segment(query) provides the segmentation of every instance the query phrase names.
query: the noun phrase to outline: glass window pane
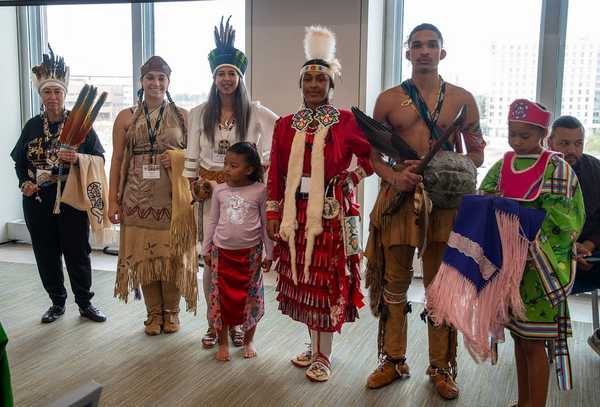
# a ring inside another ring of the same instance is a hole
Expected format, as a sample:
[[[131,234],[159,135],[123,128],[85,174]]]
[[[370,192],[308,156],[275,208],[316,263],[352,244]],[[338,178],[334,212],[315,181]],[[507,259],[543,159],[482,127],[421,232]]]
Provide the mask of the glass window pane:
[[[131,8],[129,4],[105,4],[101,5],[63,5],[47,6],[47,20],[48,40],[54,51],[65,58],[65,62],[70,68],[70,79],[69,90],[66,100],[66,107],[71,108],[84,84],[90,84],[98,87],[99,91],[108,91],[108,98],[95,122],[94,127],[106,151],[106,169],[110,168],[110,162],[112,154],[112,125],[119,111],[132,105],[133,101],[132,83]]]
[[[154,3],[155,27],[155,52],[166,60],[172,70],[170,88],[170,92],[176,103],[184,108],[189,109],[207,100],[212,81],[212,77],[207,58],[209,52],[215,47],[214,40],[213,28],[220,20],[222,16],[232,16],[230,22],[236,30],[235,47],[243,51],[245,47],[245,0],[220,0],[218,1],[196,1],[173,3]]]
[[[574,116],[581,121],[586,131],[586,142],[584,152],[600,157],[600,26],[597,21],[597,17],[600,12],[600,3],[586,0],[569,0],[567,30],[562,95],[561,114]]]
[[[440,75],[447,81],[462,87],[473,94],[478,103],[481,116],[481,125],[487,144],[484,164],[479,171],[480,176],[509,149],[507,138],[507,119],[509,103],[516,98],[535,99],[536,91],[539,38],[542,1],[505,0],[500,2],[461,0],[448,1],[430,0],[405,0],[403,39],[407,42],[410,31],[416,26],[424,22],[435,24],[442,33],[447,56],[439,65]],[[411,64],[403,56],[402,73],[403,80],[411,77]]]

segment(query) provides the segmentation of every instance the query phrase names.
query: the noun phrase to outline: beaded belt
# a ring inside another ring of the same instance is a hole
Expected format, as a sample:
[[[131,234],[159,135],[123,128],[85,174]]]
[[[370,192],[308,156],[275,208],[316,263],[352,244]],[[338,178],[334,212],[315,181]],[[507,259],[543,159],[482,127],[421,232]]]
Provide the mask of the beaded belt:
[[[131,154],[135,156],[138,155],[145,155],[152,154],[153,152],[149,149],[142,149],[140,150],[133,150]],[[154,151],[155,156],[156,155],[160,155],[163,153],[160,151]]]
[[[56,175],[51,175],[49,176],[44,178],[42,183],[39,185],[42,187],[46,187],[50,186],[59,182],[59,181],[64,182],[68,179],[68,175],[60,175],[62,176]]]

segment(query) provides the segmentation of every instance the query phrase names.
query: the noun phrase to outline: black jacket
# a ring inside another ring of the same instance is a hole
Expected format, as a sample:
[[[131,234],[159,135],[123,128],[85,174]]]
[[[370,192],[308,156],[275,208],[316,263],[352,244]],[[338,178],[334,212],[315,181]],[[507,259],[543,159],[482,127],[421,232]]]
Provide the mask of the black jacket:
[[[36,168],[42,168],[52,170],[53,173],[59,169],[47,162],[48,150],[57,140],[46,140],[43,130],[43,121],[41,115],[37,115],[29,120],[25,125],[21,133],[20,137],[11,153],[11,156],[15,163],[15,168],[20,187],[27,180],[35,182],[35,176]],[[79,153],[102,156],[103,158],[104,149],[95,131],[92,128],[85,140],[78,149]],[[59,123],[50,123],[49,128],[50,132],[54,134],[58,129]],[[63,174],[68,173],[68,167],[64,169]]]
[[[591,240],[595,245],[597,249],[600,245],[600,161],[594,157],[586,154],[584,154],[575,164],[573,168],[578,178],[581,187],[586,210],[586,221],[578,241],[581,242],[587,240]]]

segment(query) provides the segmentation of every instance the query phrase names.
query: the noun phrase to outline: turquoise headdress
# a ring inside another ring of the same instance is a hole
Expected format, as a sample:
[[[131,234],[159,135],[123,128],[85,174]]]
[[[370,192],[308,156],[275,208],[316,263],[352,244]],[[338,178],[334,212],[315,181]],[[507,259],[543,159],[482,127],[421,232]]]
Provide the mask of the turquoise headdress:
[[[234,47],[235,35],[235,31],[229,23],[231,15],[223,26],[223,16],[219,26],[215,26],[214,30],[215,42],[216,48],[209,52],[208,59],[213,76],[220,67],[227,66],[234,68],[240,76],[243,76],[247,68],[248,60],[244,53]]]

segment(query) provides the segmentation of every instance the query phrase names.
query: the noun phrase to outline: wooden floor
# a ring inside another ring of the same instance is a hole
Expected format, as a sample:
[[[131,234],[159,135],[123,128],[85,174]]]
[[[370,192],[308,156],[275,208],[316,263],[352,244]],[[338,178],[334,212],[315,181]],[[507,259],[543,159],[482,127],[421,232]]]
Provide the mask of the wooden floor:
[[[410,317],[408,359],[413,377],[376,391],[365,389],[366,377],[376,365],[376,320],[363,308],[359,322],[345,326],[342,336],[336,335],[334,341],[333,378],[326,384],[314,384],[306,381],[303,371],[292,366],[288,360],[303,348],[306,335],[303,327],[278,313],[272,286],[266,289],[266,315],[259,325],[257,333],[258,358],[245,361],[236,349],[231,362],[221,363],[213,360],[213,352],[201,349],[200,338],[206,328],[204,304],[198,315],[182,315],[182,331],[171,336],[146,337],[143,333],[144,307],[142,301],[124,305],[112,298],[114,271],[96,271],[94,275],[95,304],[108,315],[109,320],[103,325],[80,319],[70,296],[66,315],[51,325],[40,325],[39,318],[49,304],[33,265],[0,262],[0,318],[9,336],[8,351],[16,406],[42,406],[81,384],[94,379],[104,386],[100,405],[111,406],[507,406],[516,397],[516,383],[511,340],[501,347],[499,366],[476,365],[461,346],[458,359],[461,396],[454,402],[443,402],[433,391],[424,373],[427,363],[426,326],[418,319],[421,306],[416,306]],[[591,324],[574,323],[575,336],[570,342],[575,379],[575,390],[560,395],[551,376],[549,406],[596,406],[600,397],[600,358],[589,349],[586,340],[591,331]]]

